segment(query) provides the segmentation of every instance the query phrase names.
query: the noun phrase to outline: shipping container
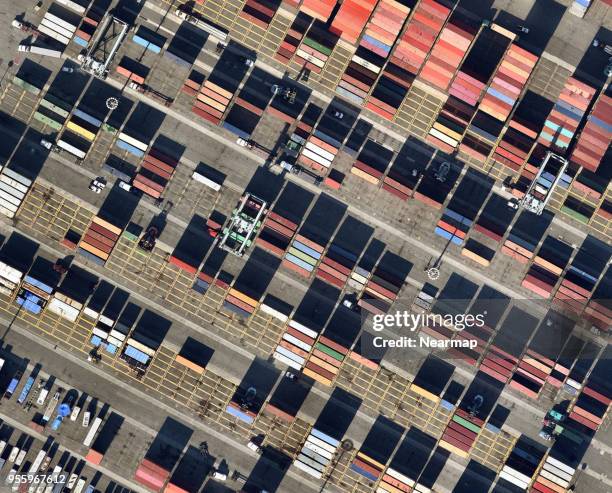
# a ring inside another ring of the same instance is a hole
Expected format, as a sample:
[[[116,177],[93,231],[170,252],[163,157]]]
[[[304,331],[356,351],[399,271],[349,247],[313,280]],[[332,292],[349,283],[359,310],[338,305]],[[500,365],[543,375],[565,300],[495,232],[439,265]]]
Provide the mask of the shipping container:
[[[608,149],[612,135],[612,98],[602,93],[593,106],[590,113],[570,156],[570,161],[587,169],[594,172],[597,170]]]

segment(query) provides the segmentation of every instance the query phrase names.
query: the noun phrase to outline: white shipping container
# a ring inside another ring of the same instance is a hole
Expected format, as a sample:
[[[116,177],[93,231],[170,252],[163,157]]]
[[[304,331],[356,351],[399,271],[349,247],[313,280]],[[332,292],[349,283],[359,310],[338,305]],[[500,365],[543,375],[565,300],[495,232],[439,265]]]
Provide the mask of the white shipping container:
[[[320,448],[326,449],[324,450],[331,455],[332,455],[336,452],[336,448],[324,441],[313,435],[309,435],[306,442],[310,442]]]
[[[38,28],[39,31],[45,34],[59,42],[65,45],[67,45],[70,41],[70,39],[45,26],[41,24]]]
[[[86,153],[66,142],[60,139],[57,143],[58,146],[79,158],[80,159],[84,159],[86,155]]]
[[[120,332],[114,329],[112,331],[111,329],[110,335],[115,338],[116,338],[121,341],[124,341],[126,336]]]
[[[545,461],[573,476],[576,470],[573,468],[554,458],[549,455]]]
[[[99,317],[99,313],[93,310],[88,307],[87,307],[83,310],[83,314],[97,321],[98,317]]]
[[[93,333],[103,339],[106,339],[108,334],[105,332],[94,326]]]
[[[18,208],[21,205],[22,199],[21,199],[14,197],[8,193],[3,190],[0,190],[0,197],[1,197],[9,203],[14,205],[14,206]]]
[[[297,330],[314,339],[318,338],[318,333],[295,321],[296,320],[291,320],[288,325]]]
[[[129,338],[127,342],[130,345],[148,355],[152,357],[155,355],[156,351],[135,340],[131,338]]]
[[[310,150],[306,148],[305,147],[302,154],[307,157],[311,159],[321,165],[327,168],[331,165],[331,161],[325,159],[319,155]]]
[[[192,179],[201,183],[216,191],[218,191],[221,189],[221,185],[200,174],[196,172],[195,171],[192,175]]]
[[[26,192],[24,192],[8,184],[1,181],[0,182],[0,190],[3,190],[14,197],[21,199],[24,197]]]
[[[56,0],[57,2],[58,3],[64,5],[70,9],[80,14],[84,14],[86,9],[82,6],[76,3],[71,0]]]
[[[120,131],[119,135],[119,139],[139,149],[144,152],[147,150],[148,146],[144,143]]]
[[[75,322],[78,318],[79,310],[76,309],[59,300],[53,297],[48,305],[48,309],[52,312],[57,314],[71,321]]]
[[[458,145],[458,141],[450,137],[445,134],[434,128],[430,128],[429,134],[448,144],[449,145],[454,148]]]
[[[0,206],[4,207],[4,208],[9,210],[10,212],[14,214],[19,208],[20,207],[16,205],[1,197],[0,198]]]
[[[310,475],[315,477],[315,478],[319,479],[322,477],[322,473],[318,471],[304,463],[298,460],[297,460],[292,464],[294,465],[298,468],[302,470]]]
[[[572,479],[573,475],[566,472],[554,466],[550,463],[549,462],[545,462],[544,467],[543,465],[544,470],[548,471],[553,474],[564,480],[569,481]]]
[[[287,358],[293,361],[298,364],[302,365],[305,363],[305,359],[302,357],[292,352],[288,349],[287,349],[282,346],[278,346],[276,349],[277,352]]]
[[[308,352],[312,349],[312,345],[310,345],[298,339],[292,335],[288,333],[285,333],[282,338],[286,341],[291,343],[292,344],[305,351]]]
[[[540,475],[545,478],[551,481],[552,482],[557,484],[566,490],[569,486],[569,482],[546,470],[542,469],[540,472]]]
[[[73,32],[50,20],[51,19],[44,18],[40,24],[43,25],[51,29],[61,35],[67,37],[65,38],[71,39],[73,35]]]
[[[310,62],[314,65],[320,68],[322,68],[325,66],[325,62],[322,61],[310,54],[301,49],[298,49],[296,53],[299,56],[305,60]]]
[[[276,350],[274,354],[273,352],[273,357],[278,360],[292,368],[293,368],[299,371],[301,370],[302,366],[296,362],[288,358],[281,354],[277,351]]]
[[[0,182],[10,186],[11,187],[25,194],[29,191],[29,186],[27,186],[10,177],[6,174],[2,174],[1,176],[0,174]]]
[[[321,156],[325,159],[330,161],[331,162],[335,158],[334,154],[330,153],[331,152],[325,150],[319,146],[311,142],[306,143],[306,148],[313,151]]]
[[[12,211],[8,209],[2,205],[2,201],[0,199],[0,213],[10,218],[13,218],[15,215],[15,211]]]
[[[19,283],[24,275],[21,271],[3,262],[0,262],[0,277],[7,279],[14,283]]]
[[[102,423],[102,419],[100,417],[96,417],[88,433],[83,442],[83,443],[86,447],[90,447],[93,441],[96,434]]]
[[[274,317],[283,322],[285,322],[288,320],[288,316],[283,314],[280,312],[268,306],[268,305],[263,304],[259,306],[263,312],[268,314]]]
[[[388,468],[385,473],[397,480],[411,487],[415,484],[414,480],[413,480],[402,474],[391,468]]]
[[[46,455],[46,453],[44,450],[40,450],[35,459],[32,463],[28,472],[31,474],[36,474],[38,471]]]
[[[24,176],[16,172],[11,169],[5,167],[3,171],[3,175],[5,175],[15,180],[25,186],[30,187],[33,181]]]
[[[77,28],[78,27],[61,18],[49,12],[46,12],[44,16],[45,19],[48,19],[72,33],[76,31]]]

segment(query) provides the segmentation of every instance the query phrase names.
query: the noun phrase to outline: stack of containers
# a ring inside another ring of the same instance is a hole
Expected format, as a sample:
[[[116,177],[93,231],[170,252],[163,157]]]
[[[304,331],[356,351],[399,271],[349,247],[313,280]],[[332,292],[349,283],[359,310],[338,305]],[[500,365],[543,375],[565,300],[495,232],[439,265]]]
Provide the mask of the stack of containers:
[[[572,249],[570,246],[551,236],[547,236],[532,263],[521,285],[545,298],[549,298],[571,255]]]
[[[141,25],[137,32],[134,33],[132,37],[132,41],[146,50],[153,52],[151,53],[159,54],[163,48],[165,43],[166,39],[158,34],[145,28]]]
[[[302,13],[299,13],[294,20],[278,49],[275,55],[275,59],[285,64],[288,64],[294,55],[301,43],[304,36],[312,22],[312,18]]]
[[[611,351],[609,345],[596,364],[593,370],[571,410],[569,417],[596,432],[605,418],[612,399],[610,394],[608,382],[609,376],[606,370]]]
[[[538,57],[519,47],[515,44],[512,44],[506,53],[499,66],[479,106],[479,110],[490,115],[502,122],[505,122],[513,108],[533,70],[538,59]]]
[[[612,269],[609,269],[600,282],[583,314],[583,316],[596,326],[600,331],[609,332],[612,325],[612,307],[610,307],[608,302],[609,296],[608,290],[609,288],[612,275]]]
[[[533,145],[537,138],[540,127],[534,123],[519,119],[515,113],[493,154],[493,159],[516,171],[522,167],[528,157]],[[533,168],[530,172],[534,172]]]
[[[478,30],[478,25],[466,18],[455,12],[451,17],[438,38],[425,65],[424,65],[419,77],[424,80],[427,84],[446,92],[457,71],[458,68],[470,46]]]
[[[77,26],[49,12],[46,12],[40,24],[37,29],[44,34],[64,45],[68,45],[76,30]]]
[[[317,269],[316,273],[316,277],[321,279],[341,289],[342,289],[352,274],[352,268],[355,264],[357,260],[356,256],[342,248],[332,243],[328,249]],[[361,279],[358,273],[357,278]],[[359,284],[360,288],[362,289],[362,285]]]
[[[201,117],[216,125],[220,123],[234,94],[207,80],[202,86],[192,109],[192,112]]]
[[[469,230],[472,225],[472,221],[447,207],[443,213],[435,228],[435,233],[457,245],[461,246],[463,243]]]
[[[145,156],[140,168],[133,181],[133,186],[154,198],[159,199],[173,176],[178,162],[177,160],[164,154],[155,148],[151,148]]]
[[[274,358],[299,371],[302,369],[315,343],[318,333],[315,331],[294,320],[290,320],[286,329],[273,355]]]
[[[326,22],[329,18],[333,10],[336,5],[336,0],[304,0],[300,7],[300,11],[310,16],[323,22]]]
[[[415,486],[415,481],[400,473],[389,466],[384,473],[382,478],[377,487],[377,493],[395,493],[417,491],[411,489]]]
[[[197,96],[205,79],[204,75],[203,75],[196,71],[191,71],[189,75],[181,88],[181,91],[189,96]]]
[[[374,185],[378,185],[383,178],[386,171],[394,155],[394,151],[383,146],[369,139],[362,149],[351,169],[351,173]]]
[[[550,451],[543,465],[532,484],[531,491],[539,493],[559,493],[559,489],[563,493],[566,491],[572,478],[575,473],[576,469],[551,456],[552,451]]]
[[[78,251],[87,258],[93,260],[96,264],[104,265],[118,240],[122,231],[119,227],[115,226],[99,217],[94,216],[88,228],[85,232],[78,246]]]
[[[462,141],[460,149],[464,152],[478,159],[486,159],[502,131],[505,123],[529,78],[538,59],[536,56],[519,47],[515,44],[512,44],[502,60],[489,86],[469,127],[473,135],[466,135]]]
[[[156,492],[161,492],[170,475],[170,472],[146,458],[141,461],[135,473],[134,478],[137,482]]]
[[[522,445],[517,443],[507,459],[499,475],[499,477],[521,488],[526,491],[531,482],[532,478],[538,467],[541,460],[541,453],[538,453],[532,446],[527,450],[523,450]]]
[[[592,110],[574,148],[570,157],[570,161],[587,169],[593,172],[597,171],[600,164],[609,147],[612,136],[612,97],[602,94],[594,105]]]
[[[367,270],[357,264],[352,272],[348,280],[348,285],[350,286],[358,292],[360,292],[364,290],[369,278],[370,274]]]
[[[88,149],[83,149],[84,152],[87,152],[93,143],[102,124],[100,120],[79,109],[75,109],[70,117],[63,134],[62,135],[61,139],[71,141],[75,139],[71,138],[66,138],[64,134],[68,131],[72,132],[89,143]]]
[[[32,180],[13,170],[5,167],[0,176],[0,213],[10,218],[14,217],[27,194],[32,184]]]
[[[145,78],[139,74],[131,70],[126,64],[129,63],[129,58],[124,57],[119,63],[116,67],[116,72],[121,75],[134,82],[143,86]]]
[[[450,86],[448,97],[426,139],[447,152],[452,152],[463,138],[464,133],[476,110],[478,103],[481,99],[483,91],[498,65],[506,50],[510,40],[507,36],[507,31],[496,24],[492,24],[491,29],[482,29],[469,53],[462,64],[461,69]]]
[[[143,157],[145,153],[148,148],[148,144],[137,139],[131,136],[124,132],[120,132],[116,141],[115,140],[115,145],[121,149],[126,151],[131,154],[139,158]]]
[[[286,254],[282,264],[291,270],[305,277],[309,277],[314,270],[320,259],[324,250],[324,247],[305,237],[299,234],[296,234]]]
[[[226,297],[223,302],[224,307],[244,318],[249,318],[251,314],[255,311],[259,302],[253,298],[245,294],[234,288],[231,288],[228,292]]]
[[[462,457],[468,457],[471,448],[478,436],[484,425],[484,421],[473,416],[461,409],[458,409],[452,417],[440,440],[439,445],[443,448]]]
[[[80,312],[83,307],[82,303],[79,302],[60,292],[55,292],[48,305],[48,310],[72,322],[76,322]]]
[[[336,156],[341,145],[342,144],[317,128],[307,139],[298,160],[302,164],[310,168],[323,173],[327,172]]]
[[[495,250],[492,249],[481,243],[477,241],[470,237],[466,242],[464,247],[462,248],[461,253],[463,255],[478,263],[484,267],[488,267],[493,258],[495,254]]]
[[[359,451],[350,465],[351,469],[371,481],[376,481],[382,474],[385,468],[385,465],[371,458],[364,453]]]
[[[508,236],[501,249],[502,253],[511,257],[523,264],[526,264],[533,258],[539,239],[530,235],[515,224]]]
[[[1,293],[7,296],[12,296],[20,285],[23,277],[24,273],[17,269],[11,266],[4,262],[0,262],[0,293]]]
[[[241,17],[267,30],[281,2],[277,2],[262,0],[247,0],[240,14]]]
[[[331,386],[339,372],[342,364],[349,350],[337,343],[322,335],[321,334],[315,344],[313,350],[308,359],[303,370],[303,373],[328,386]]]
[[[384,70],[372,94],[377,98],[378,86],[388,85],[391,92],[397,95],[389,109],[395,108],[394,115],[404,99],[415,78],[419,73],[429,53],[452,10],[433,0],[422,0],[413,12],[412,17],[403,34],[397,43],[395,49]]]
[[[350,44],[355,44],[361,34],[364,27],[376,5],[377,0],[344,0],[341,4],[331,24],[331,28],[341,33],[340,36]]]
[[[36,315],[40,314],[42,310],[50,299],[53,292],[53,287],[29,275],[26,275],[22,283],[16,299],[17,304],[24,307],[27,310]]]
[[[356,101],[361,105],[381,72],[406,19],[410,12],[410,8],[394,0],[381,0],[376,7],[367,25],[356,53],[352,58],[335,92]],[[383,83],[378,88],[377,97],[371,95],[365,107],[390,120],[397,109],[393,107],[388,108],[389,104],[385,96],[388,91],[387,86]],[[391,87],[391,98],[395,97]]]
[[[597,278],[573,266],[570,266],[561,282],[554,296],[554,301],[559,305],[568,308],[577,313],[580,314],[589,300],[591,292],[597,282]]]
[[[337,41],[336,36],[325,29],[318,28],[316,24],[313,24],[306,35],[303,39],[301,44],[296,51],[294,60],[301,65],[315,73],[320,73],[331,55]]]
[[[234,400],[232,400],[227,404],[226,408],[226,412],[234,416],[248,424],[252,424],[257,416],[257,414]]]
[[[401,287],[402,283],[397,280],[394,276],[377,267],[368,279],[363,292],[360,297],[358,304],[365,310],[375,314],[382,314],[387,312],[397,297]]]
[[[49,93],[47,93],[44,98],[40,100],[39,106],[34,115],[34,119],[35,119],[48,126],[59,133],[62,130],[63,126],[70,113],[71,108],[67,103]]]
[[[294,463],[295,466],[318,479],[322,477],[325,470],[332,460],[340,444],[339,440],[333,438],[315,428],[313,428],[307,438],[306,441]]]
[[[562,152],[566,152],[583,117],[596,91],[591,87],[579,81],[571,76],[566,82],[564,87],[548,118],[542,131],[537,141],[547,147],[552,147],[558,149]]]
[[[256,240],[257,244],[279,257],[283,257],[299,225],[281,216],[280,214],[270,211],[264,221],[260,233]]]
[[[77,29],[73,38],[73,41],[83,48],[87,48],[91,39],[104,16],[104,12],[100,13],[95,6],[92,6],[84,17],[79,29]]]
[[[584,345],[584,341],[575,336],[570,336],[555,364],[550,376],[547,378],[547,382],[558,389],[563,386],[581,350]]]

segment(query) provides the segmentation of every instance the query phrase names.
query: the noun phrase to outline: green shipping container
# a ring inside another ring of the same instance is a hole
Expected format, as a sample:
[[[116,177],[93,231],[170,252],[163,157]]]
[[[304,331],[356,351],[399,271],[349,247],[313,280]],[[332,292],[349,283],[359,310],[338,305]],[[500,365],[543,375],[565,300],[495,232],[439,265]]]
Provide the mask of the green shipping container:
[[[344,358],[344,356],[340,353],[330,348],[319,342],[317,342],[315,346],[318,349],[328,355],[341,362]]]
[[[303,42],[303,43],[325,55],[330,56],[332,52],[332,50],[313,40],[309,38],[305,38]]]
[[[465,419],[460,417],[461,416],[454,415],[452,419],[455,422],[473,432],[478,434],[481,429],[482,428],[470,422]]]

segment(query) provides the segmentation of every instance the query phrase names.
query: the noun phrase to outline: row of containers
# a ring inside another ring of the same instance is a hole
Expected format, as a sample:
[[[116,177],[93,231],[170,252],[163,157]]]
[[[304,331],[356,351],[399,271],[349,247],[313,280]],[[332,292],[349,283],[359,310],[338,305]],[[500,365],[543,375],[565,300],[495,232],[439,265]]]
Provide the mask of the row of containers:
[[[547,236],[541,246],[537,254],[534,258],[521,284],[524,287],[544,298],[549,299],[552,293],[569,260],[573,250],[570,246],[559,240],[551,236]]]
[[[342,143],[318,129],[305,137],[301,137],[299,132],[296,131],[298,137],[295,142],[301,142],[299,138],[303,139],[303,146],[298,161],[301,164],[324,174],[328,172],[342,144]]]
[[[137,31],[133,34],[132,39],[134,43],[155,54],[161,53],[167,39],[163,37],[143,26],[139,26]]]
[[[140,167],[132,182],[134,187],[140,190],[144,193],[158,200],[165,190],[173,176],[178,164],[177,160],[165,154],[152,146],[145,155]]]
[[[317,332],[294,320],[290,320],[282,337],[273,355],[274,358],[299,371],[303,368],[309,355],[312,351],[318,336]],[[313,371],[307,370],[311,373]]]
[[[87,48],[100,23],[104,17],[105,12],[99,9],[96,5],[92,5],[87,12],[83,19],[72,40],[74,42],[83,48]]]
[[[61,131],[73,107],[59,98],[48,92],[44,96],[40,101],[38,107],[33,115],[34,119],[42,123],[57,132]]]
[[[508,49],[487,89],[483,98],[468,128],[473,134],[471,139],[463,140],[460,149],[470,155],[480,160],[488,157],[503,128],[506,121],[524,89],[538,60],[538,57],[513,43]]]
[[[393,113],[386,110],[388,103],[375,97],[375,95],[368,96],[388,58],[405,21],[410,13],[410,7],[394,0],[381,0],[376,7],[368,23],[355,53],[352,57],[336,89],[337,93],[355,102],[361,106],[368,99],[366,107],[390,119]],[[386,85],[382,83],[378,92],[392,92],[392,88],[387,89]]]
[[[295,466],[316,478],[321,478],[335,455],[340,444],[339,440],[333,438],[327,434],[313,427],[310,432],[303,446],[293,464]]]
[[[299,225],[288,219],[273,211],[269,211],[262,225],[261,231],[256,239],[256,243],[260,246],[280,257],[283,257],[291,242]]]
[[[247,0],[244,5],[239,15],[250,22],[266,30],[270,24],[281,2],[273,2],[258,0]]]
[[[436,234],[455,244],[460,246],[463,245],[464,241],[469,230],[472,225],[472,221],[455,211],[447,207],[444,211],[434,230]]]
[[[449,96],[442,107],[426,139],[447,152],[452,152],[459,145],[472,118],[476,112],[479,103],[490,80],[495,73],[514,36],[508,36],[508,31],[493,23],[490,29],[482,29],[468,54],[462,62],[460,69],[449,88]]]
[[[119,132],[116,140],[115,141],[114,145],[132,155],[138,158],[142,158],[149,147],[147,143],[141,141],[129,135],[125,132]]]
[[[253,298],[235,288],[230,288],[223,302],[223,307],[247,319],[253,313],[259,304],[259,300]]]
[[[610,141],[612,138],[612,97],[602,94],[593,107],[582,130],[570,157],[571,162],[577,164],[590,171],[595,172],[599,166],[608,149]]]
[[[356,268],[353,273],[358,275],[359,282],[366,279],[363,290],[359,295],[358,305],[365,310],[374,314],[383,314],[388,312],[391,306],[398,296],[403,283],[401,280],[378,265],[370,272],[362,268]]]
[[[499,474],[498,486],[501,487],[505,486],[511,490],[516,489],[504,483],[509,483],[526,491],[531,483],[532,478],[539,466],[544,454],[543,450],[539,447],[531,446],[525,440],[519,440],[507,458],[503,467]]]
[[[355,289],[362,291],[367,280],[361,273],[361,271],[368,273],[362,269],[355,265],[357,261],[357,256],[343,248],[332,243],[327,250],[318,267],[316,273],[316,277],[342,290],[347,282]]]
[[[74,156],[78,159],[84,159],[91,147],[101,127],[103,122],[80,108],[76,108],[72,112],[62,132],[57,141],[57,145]]]
[[[609,359],[612,353],[612,348],[607,346],[597,361],[572,408],[569,417],[595,432],[603,422],[606,417],[609,407],[612,402],[612,395],[609,384]]]
[[[316,243],[315,241],[311,240],[300,234],[296,234],[288,249],[281,264],[302,276],[309,277],[315,269],[321,258],[325,247]]]
[[[44,15],[37,29],[45,35],[65,46],[69,44],[77,29],[79,20],[78,17],[53,3]]]
[[[132,60],[124,56],[119,62],[115,68],[116,73],[139,85],[143,85],[144,83],[146,74],[142,73],[143,70],[142,65],[134,63]]]
[[[351,169],[351,173],[374,185],[378,185],[384,178],[385,172],[394,155],[394,151],[377,143],[372,140],[368,140],[363,147]]]
[[[359,38],[365,25],[376,5],[377,0],[347,0],[342,2],[335,15],[331,24],[331,30],[340,33],[340,37],[351,44],[355,44]]]
[[[21,174],[5,166],[0,175],[0,213],[10,218],[15,217],[32,184],[32,180]]]
[[[98,216],[94,216],[78,245],[78,253],[102,266],[108,259],[123,230]]]
[[[337,37],[323,26],[315,21],[309,28],[304,34],[298,45],[295,47],[295,51],[291,59],[298,64],[315,73],[320,73],[331,55],[334,48],[337,42]]]
[[[553,457],[549,452],[531,487],[531,491],[542,493],[565,493],[570,486],[570,482],[576,471],[576,469]]]
[[[566,152],[573,139],[578,127],[586,112],[596,91],[591,87],[579,81],[575,77],[570,77],[566,82],[562,91],[559,97],[551,111],[538,138],[538,142],[547,147],[551,147],[557,149],[561,152]]]
[[[208,80],[207,80],[199,87],[199,91],[191,111],[200,117],[216,125],[220,124],[233,96],[231,92]],[[195,83],[190,86],[194,88]]]
[[[471,448],[481,431],[484,425],[484,421],[476,417],[461,409],[457,409],[451,419],[443,433],[439,443],[439,446],[449,451],[462,457],[468,457]]]

